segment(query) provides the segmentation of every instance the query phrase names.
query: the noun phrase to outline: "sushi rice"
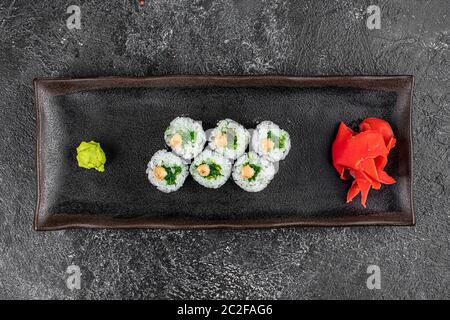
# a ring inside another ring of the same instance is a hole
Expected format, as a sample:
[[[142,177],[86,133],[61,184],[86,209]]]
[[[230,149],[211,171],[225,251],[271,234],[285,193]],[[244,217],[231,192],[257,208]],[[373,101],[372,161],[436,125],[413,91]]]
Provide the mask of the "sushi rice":
[[[149,181],[160,191],[168,193],[173,192],[182,187],[189,173],[186,161],[173,153],[165,150],[160,150],[155,153],[149,162],[146,171]]]
[[[261,156],[265,156],[269,160],[274,162],[282,160],[286,157],[290,150],[291,146],[291,142],[289,134],[284,130],[283,130],[277,125],[270,121],[262,121],[256,128],[253,132],[251,142],[251,149],[253,150]]]
[[[229,159],[234,160],[241,156],[245,151],[249,143],[250,139],[250,133],[241,125],[235,121],[230,119],[226,119],[218,122],[216,127],[213,129],[209,135],[209,143],[208,145],[211,150],[213,150]]]
[[[228,179],[230,177],[232,164],[229,160],[222,155],[208,149],[206,149],[196,157],[191,164],[190,168],[190,172],[194,180],[198,182],[201,185],[208,188],[213,188],[215,189],[221,187]]]
[[[243,155],[235,162],[232,174],[234,180],[237,185],[248,192],[259,192],[266,188],[276,174],[274,164],[265,157],[261,157],[256,153],[251,151]]]
[[[192,120],[191,118],[185,117],[178,117],[171,121],[171,122],[164,134],[164,138],[167,145],[171,147],[173,152],[177,155],[187,160],[190,160],[196,156],[202,151],[206,141],[206,136],[204,131],[200,122]]]

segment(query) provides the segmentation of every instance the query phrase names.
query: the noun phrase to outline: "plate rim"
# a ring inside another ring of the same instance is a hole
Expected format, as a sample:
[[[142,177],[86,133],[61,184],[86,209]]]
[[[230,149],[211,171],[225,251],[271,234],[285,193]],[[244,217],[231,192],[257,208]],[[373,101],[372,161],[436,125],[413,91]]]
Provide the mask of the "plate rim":
[[[34,102],[36,118],[36,156],[35,160],[36,178],[36,204],[34,218],[34,231],[46,231],[76,228],[101,229],[240,229],[294,227],[328,227],[363,226],[414,226],[416,222],[413,188],[414,169],[413,164],[413,132],[412,128],[413,98],[415,79],[414,75],[389,75],[385,76],[363,75],[325,76],[298,76],[276,75],[241,76],[183,75],[171,75],[167,76],[146,76],[142,77],[126,76],[93,77],[77,78],[33,78]],[[169,220],[149,218],[134,218],[123,220],[112,217],[91,215],[87,213],[74,215],[60,213],[56,216],[45,213],[42,207],[44,173],[42,157],[42,132],[43,122],[42,113],[44,93],[49,96],[54,96],[82,91],[112,88],[165,87],[212,87],[216,86],[227,87],[259,87],[263,86],[282,87],[334,87],[379,90],[401,92],[405,95],[409,118],[407,132],[409,143],[409,167],[408,190],[411,215],[405,216],[404,211],[390,212],[381,212],[376,215],[364,216],[345,216],[331,219],[309,218],[273,219],[209,220]]]

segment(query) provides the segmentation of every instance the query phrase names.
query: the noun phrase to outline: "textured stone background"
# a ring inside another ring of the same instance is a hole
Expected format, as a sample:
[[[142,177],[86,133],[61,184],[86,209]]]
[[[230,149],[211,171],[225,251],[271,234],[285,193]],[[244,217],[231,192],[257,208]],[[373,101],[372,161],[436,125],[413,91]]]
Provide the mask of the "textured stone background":
[[[346,1],[269,1],[219,0],[215,1],[169,0],[148,1],[143,9],[130,0],[114,1],[88,0],[52,1],[0,0],[0,298],[288,298],[450,298],[450,147],[450,7],[447,0],[433,1]],[[35,122],[31,79],[38,77],[96,76],[103,75],[164,75],[169,74],[287,74],[291,75],[392,74],[413,74],[417,77],[414,101],[414,190],[418,226],[409,228],[378,227],[322,229],[290,229],[238,231],[90,231],[86,230],[37,233],[32,230],[35,195]],[[382,12],[382,30],[369,31],[365,25],[365,8],[371,3],[380,5]],[[73,262],[82,269],[82,289],[71,292],[65,287],[66,267]],[[382,274],[382,289],[370,291],[366,287],[366,269],[369,264],[379,264]],[[65,25],[67,6],[79,4],[82,11],[82,30],[68,30]]]

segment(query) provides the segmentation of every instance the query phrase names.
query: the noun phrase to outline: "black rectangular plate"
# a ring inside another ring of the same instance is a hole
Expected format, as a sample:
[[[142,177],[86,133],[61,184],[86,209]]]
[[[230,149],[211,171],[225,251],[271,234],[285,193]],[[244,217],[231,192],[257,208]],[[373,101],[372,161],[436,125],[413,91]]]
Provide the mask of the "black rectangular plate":
[[[411,188],[412,174],[411,99],[414,81],[413,76],[361,77],[294,77],[272,76],[239,77],[172,76],[139,78],[117,77],[85,79],[38,79],[34,82],[37,118],[37,205],[35,219],[35,230],[51,230],[75,227],[98,228],[245,228],[291,226],[397,225],[413,225],[415,221]],[[220,189],[212,190],[201,187],[189,177],[179,192],[164,194],[149,184],[145,172],[147,163],[155,151],[165,148],[163,134],[171,119],[182,115],[202,121],[205,129],[213,127],[219,119],[232,118],[250,129],[262,120],[271,120],[289,132],[292,140],[292,149],[287,158],[281,162],[279,172],[269,186],[260,193],[245,193],[231,179]],[[398,142],[391,154],[387,172],[397,179],[397,184],[370,192],[366,210],[359,204],[359,197],[349,204],[344,203],[349,182],[340,180],[331,163],[331,145],[341,120],[353,127],[365,117],[378,117],[386,120],[392,125]],[[83,140],[100,142],[107,155],[106,172],[78,168],[76,161],[76,146]]]

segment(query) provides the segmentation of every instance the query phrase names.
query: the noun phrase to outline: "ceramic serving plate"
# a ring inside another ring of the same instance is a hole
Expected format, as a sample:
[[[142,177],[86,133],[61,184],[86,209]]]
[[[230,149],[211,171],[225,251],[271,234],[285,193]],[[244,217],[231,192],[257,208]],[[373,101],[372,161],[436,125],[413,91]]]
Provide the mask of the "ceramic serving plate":
[[[172,76],[139,78],[117,77],[82,79],[37,79],[34,83],[37,118],[37,205],[35,219],[35,230],[51,230],[76,227],[95,228],[248,228],[294,226],[414,225],[415,221],[411,186],[412,176],[411,99],[414,81],[412,76],[366,77],[288,77],[278,76],[238,77]],[[179,191],[169,194],[160,192],[148,182],[145,171],[148,161],[157,150],[165,148],[163,137],[164,131],[172,119],[182,115],[202,121],[205,130],[214,126],[219,119],[231,118],[252,129],[262,120],[271,120],[289,132],[292,140],[292,148],[287,158],[281,162],[278,174],[266,189],[258,193],[248,193],[239,188],[231,178],[221,189],[213,190],[200,186],[189,177]],[[359,203],[359,197],[349,204],[344,203],[350,183],[340,180],[331,163],[331,148],[340,120],[354,127],[365,117],[377,117],[387,120],[392,126],[398,142],[391,154],[386,171],[397,180],[397,185],[383,186],[380,191],[371,190],[365,210]],[[76,160],[76,147],[83,140],[100,142],[107,155],[106,172],[78,168]]]

